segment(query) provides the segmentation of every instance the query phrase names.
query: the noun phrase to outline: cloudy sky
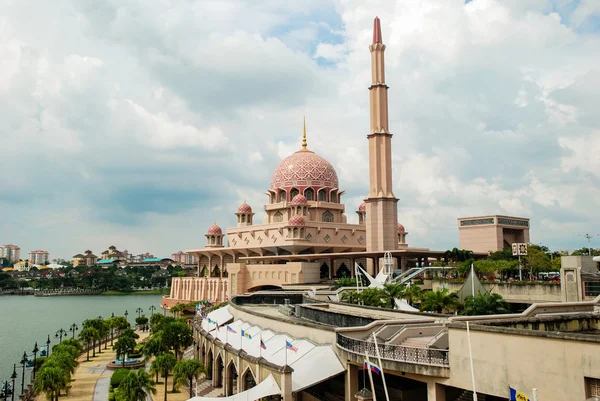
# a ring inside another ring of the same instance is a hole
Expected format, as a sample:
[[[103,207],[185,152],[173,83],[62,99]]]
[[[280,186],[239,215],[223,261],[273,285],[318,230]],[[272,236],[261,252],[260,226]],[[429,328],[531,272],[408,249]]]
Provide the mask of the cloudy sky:
[[[307,116],[309,147],[330,161],[338,172],[350,222],[356,222],[356,209],[367,190],[368,95],[372,18],[380,16],[386,51],[394,161],[394,190],[399,199],[399,220],[408,228],[410,245],[443,249],[458,245],[456,217],[495,213],[531,217],[533,242],[568,250],[587,244],[578,234],[600,232],[600,2],[596,0],[379,0],[219,0],[57,0],[0,0],[0,212],[0,243],[17,243],[24,252],[39,248],[51,251],[51,258],[71,256],[86,249],[101,252],[112,244],[135,253],[150,252],[160,256],[205,245],[204,233],[214,220],[224,228],[235,225],[234,212],[245,197],[261,218],[271,174],[281,159],[299,148],[303,115]]]

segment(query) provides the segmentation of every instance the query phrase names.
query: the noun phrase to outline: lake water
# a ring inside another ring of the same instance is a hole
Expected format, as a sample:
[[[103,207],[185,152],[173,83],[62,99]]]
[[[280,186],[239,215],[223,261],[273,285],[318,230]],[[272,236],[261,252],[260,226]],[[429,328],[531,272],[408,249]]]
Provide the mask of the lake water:
[[[67,331],[67,336],[72,337],[69,327],[75,322],[79,327],[76,336],[81,329],[81,324],[83,320],[100,316],[107,318],[113,313],[117,316],[122,315],[128,310],[128,320],[133,324],[137,315],[135,311],[139,308],[143,309],[146,316],[150,316],[150,309],[152,305],[156,308],[155,312],[161,312],[160,305],[161,295],[72,296],[61,296],[43,297],[6,295],[0,297],[0,382],[8,380],[13,370],[13,364],[16,363],[18,376],[15,386],[19,395],[22,369],[19,363],[25,350],[30,356],[37,340],[39,348],[46,343],[49,333],[51,341],[50,347],[58,343],[55,333],[62,328]],[[28,373],[26,373],[26,383],[28,383]]]

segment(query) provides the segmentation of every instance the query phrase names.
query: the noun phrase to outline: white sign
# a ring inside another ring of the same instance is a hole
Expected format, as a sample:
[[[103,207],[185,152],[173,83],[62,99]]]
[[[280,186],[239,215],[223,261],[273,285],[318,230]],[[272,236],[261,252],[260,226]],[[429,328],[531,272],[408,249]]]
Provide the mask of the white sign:
[[[512,246],[512,252],[513,256],[516,256],[527,255],[528,247],[529,246],[525,243],[513,243]]]

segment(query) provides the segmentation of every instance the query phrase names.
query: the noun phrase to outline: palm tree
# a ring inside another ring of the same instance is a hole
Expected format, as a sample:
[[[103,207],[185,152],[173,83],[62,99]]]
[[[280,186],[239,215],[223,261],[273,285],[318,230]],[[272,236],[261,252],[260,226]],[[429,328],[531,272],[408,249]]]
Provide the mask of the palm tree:
[[[191,346],[193,339],[191,329],[185,322],[179,321],[174,321],[164,326],[162,330],[163,333],[162,338],[166,345],[174,351],[176,359],[179,359],[179,352],[186,347]]]
[[[165,388],[164,401],[167,401],[167,390],[168,376],[169,372],[173,370],[177,362],[176,357],[170,353],[165,353],[167,354],[160,355],[156,357],[152,364],[154,366],[152,371],[157,371],[162,372],[165,378],[164,384]],[[174,390],[174,384],[173,386],[173,392]]]
[[[421,299],[423,292],[419,286],[417,285],[410,285],[412,286],[406,288],[404,295],[404,297],[408,303],[412,305],[414,301]]]
[[[189,384],[189,397],[192,398],[193,396],[192,387],[194,378],[197,379],[199,375],[207,372],[204,366],[199,360],[193,359],[178,361],[174,368],[174,376],[173,381],[177,388],[183,384]]]
[[[168,352],[169,350],[168,346],[165,343],[162,338],[163,333],[164,332],[160,331],[153,334],[143,346],[142,352],[148,361],[152,356],[157,356],[164,353]]]
[[[94,341],[97,336],[97,331],[94,327],[88,326],[83,328],[79,335],[80,340],[86,343],[87,347],[86,352],[87,352],[87,356],[86,361],[89,361],[89,354],[90,346],[92,347],[93,351],[93,357],[95,357],[95,348],[93,344]]]
[[[376,288],[365,288],[360,294],[360,300],[366,305],[376,307],[382,307],[387,305],[388,303],[387,295],[381,290]]]
[[[123,362],[122,363],[123,368],[125,364],[125,359],[128,353],[133,350],[136,344],[134,339],[130,337],[126,336],[122,336],[118,338],[118,339],[113,348],[116,354],[117,359],[121,358]]]
[[[422,297],[421,310],[433,311],[441,314],[444,310],[447,311],[454,309],[457,304],[457,300],[458,298],[455,292],[451,293],[446,288],[442,290],[431,291],[425,292]]]
[[[345,302],[353,304],[357,304],[360,298],[360,294],[355,290],[350,290],[348,291],[344,291],[341,295],[341,299],[344,303]]]
[[[475,297],[469,296],[465,299],[464,306],[463,315],[488,315],[508,313],[508,304],[503,299],[500,294],[486,292],[477,294]]]
[[[119,401],[146,401],[146,400],[150,394],[156,394],[155,384],[152,380],[151,376],[143,369],[139,369],[137,372],[132,370],[119,385],[117,394]]]
[[[383,292],[389,299],[391,309],[394,309],[395,303],[395,299],[398,298],[398,299],[403,298],[406,291],[407,287],[403,284],[397,282],[393,283],[384,284]]]
[[[58,396],[60,389],[66,387],[68,378],[66,378],[63,370],[56,366],[45,366],[37,372],[34,387],[36,393],[44,392],[49,401],[58,401]]]

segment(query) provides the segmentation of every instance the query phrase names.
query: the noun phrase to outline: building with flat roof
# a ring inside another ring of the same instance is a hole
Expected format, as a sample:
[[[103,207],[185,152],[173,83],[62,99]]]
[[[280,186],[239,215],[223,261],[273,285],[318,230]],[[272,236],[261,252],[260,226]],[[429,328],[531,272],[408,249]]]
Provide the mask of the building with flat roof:
[[[486,253],[498,251],[511,247],[513,243],[530,243],[530,222],[528,218],[498,215],[486,215],[488,216],[466,217],[458,219],[458,227],[460,248],[478,253]]]
[[[35,251],[30,251],[28,255],[28,261],[30,265],[43,265],[47,263],[49,263],[49,253],[48,251],[40,250],[33,250]]]
[[[7,244],[0,246],[0,257],[6,259],[10,262],[14,263],[19,261],[20,259],[20,252],[21,248],[16,245],[12,244]]]

